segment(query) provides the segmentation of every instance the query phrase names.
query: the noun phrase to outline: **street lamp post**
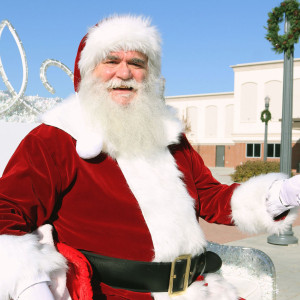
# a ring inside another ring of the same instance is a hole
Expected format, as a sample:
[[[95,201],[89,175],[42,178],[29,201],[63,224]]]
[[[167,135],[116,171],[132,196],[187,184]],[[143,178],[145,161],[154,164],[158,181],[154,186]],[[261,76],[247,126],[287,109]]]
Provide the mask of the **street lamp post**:
[[[293,101],[293,54],[293,50],[289,56],[285,50],[284,55],[284,65],[283,88],[283,93],[282,116],[281,137],[280,160],[280,172],[287,174],[289,178],[291,175],[292,146],[292,123]],[[281,245],[298,244],[298,238],[294,236],[292,228],[292,224],[285,232],[279,235],[273,235],[269,236],[267,240],[269,244]],[[285,33],[289,31],[290,24],[286,16],[285,21]]]
[[[263,160],[266,161],[267,159],[267,145],[268,127],[268,122],[269,122],[271,118],[271,114],[269,110],[269,107],[270,99],[267,95],[264,100],[265,102],[265,110],[262,111],[261,116],[261,121],[265,123],[264,143],[264,156]]]

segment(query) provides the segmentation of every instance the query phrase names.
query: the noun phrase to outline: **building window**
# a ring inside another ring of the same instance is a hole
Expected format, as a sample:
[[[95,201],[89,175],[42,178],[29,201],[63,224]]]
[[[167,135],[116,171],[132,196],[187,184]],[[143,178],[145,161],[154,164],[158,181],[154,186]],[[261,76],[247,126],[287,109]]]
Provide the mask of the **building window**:
[[[247,144],[246,147],[246,157],[261,157],[261,144]]]
[[[267,147],[267,157],[274,158],[279,158],[280,156],[280,144],[268,144]]]

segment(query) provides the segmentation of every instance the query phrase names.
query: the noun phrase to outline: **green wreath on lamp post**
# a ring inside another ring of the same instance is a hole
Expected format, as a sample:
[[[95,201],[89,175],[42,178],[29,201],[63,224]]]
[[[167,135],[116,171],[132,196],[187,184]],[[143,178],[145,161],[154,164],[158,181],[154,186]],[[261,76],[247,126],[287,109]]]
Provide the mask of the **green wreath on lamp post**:
[[[262,111],[261,114],[261,118],[260,118],[262,122],[267,123],[271,120],[271,114],[269,110],[267,109],[266,109]]]
[[[267,30],[266,39],[270,41],[272,45],[275,52],[278,53],[286,52],[289,58],[294,49],[294,44],[298,42],[300,33],[300,11],[299,4],[297,0],[285,0],[279,6],[274,8],[271,12],[268,13],[269,18],[267,21],[269,27],[265,27]],[[279,24],[284,20],[284,15],[286,16],[290,24],[289,31],[282,35],[279,35],[279,31],[280,29]]]

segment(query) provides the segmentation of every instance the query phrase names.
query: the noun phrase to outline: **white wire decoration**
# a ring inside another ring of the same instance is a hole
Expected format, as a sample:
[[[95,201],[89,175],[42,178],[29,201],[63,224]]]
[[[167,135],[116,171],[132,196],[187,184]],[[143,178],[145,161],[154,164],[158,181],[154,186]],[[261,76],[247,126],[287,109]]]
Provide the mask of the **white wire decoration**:
[[[40,78],[42,82],[45,87],[51,94],[55,94],[55,89],[52,87],[48,81],[46,76],[46,72],[49,66],[55,66],[59,68],[65,72],[70,78],[73,82],[74,80],[74,76],[71,70],[65,65],[61,62],[57,60],[51,59],[46,59],[42,64],[40,68]]]
[[[2,63],[1,56],[0,57],[0,74],[4,83],[8,90],[11,96],[11,98],[5,103],[0,105],[0,113],[2,113],[6,111],[19,100],[21,100],[21,98],[24,94],[27,86],[28,78],[28,68],[27,61],[24,48],[22,43],[15,29],[8,20],[3,20],[0,25],[0,39],[2,34],[4,27],[7,26],[15,41],[18,47],[21,58],[22,63],[23,73],[22,84],[19,93],[17,93],[13,87],[8,79],[6,74]]]
[[[21,57],[23,73],[21,87],[18,94],[8,79],[0,55],[0,75],[8,91],[9,97],[6,99],[0,98],[0,117],[3,117],[8,121],[26,122],[36,120],[36,118],[40,113],[45,111],[52,107],[56,103],[61,101],[61,98],[44,98],[37,96],[24,96],[27,87],[28,79],[28,66],[25,51],[21,40],[12,24],[7,20],[3,20],[0,24],[0,38],[5,27],[7,27],[14,39],[17,45]],[[49,66],[56,66],[65,72],[71,79],[73,82],[74,76],[70,69],[60,61],[52,59],[47,59],[42,64],[40,68],[40,77],[42,82],[45,87],[52,95],[56,92],[47,79],[46,72]]]

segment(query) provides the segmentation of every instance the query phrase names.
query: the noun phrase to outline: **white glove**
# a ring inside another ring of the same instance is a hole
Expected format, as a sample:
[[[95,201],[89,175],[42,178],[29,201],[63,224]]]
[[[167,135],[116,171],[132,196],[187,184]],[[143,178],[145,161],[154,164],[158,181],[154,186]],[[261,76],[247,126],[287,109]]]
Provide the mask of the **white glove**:
[[[53,295],[50,290],[48,285],[47,282],[41,282],[36,284],[35,284],[27,288],[21,293],[17,299],[18,300],[55,300]]]
[[[300,206],[300,175],[297,175],[285,180],[284,181],[281,188],[280,193],[280,198],[282,203],[286,206],[291,208],[295,206]]]
[[[296,175],[288,179],[282,180],[277,181],[273,183],[269,191],[267,198],[267,210],[274,218],[287,210],[295,207],[300,206],[300,175]]]

